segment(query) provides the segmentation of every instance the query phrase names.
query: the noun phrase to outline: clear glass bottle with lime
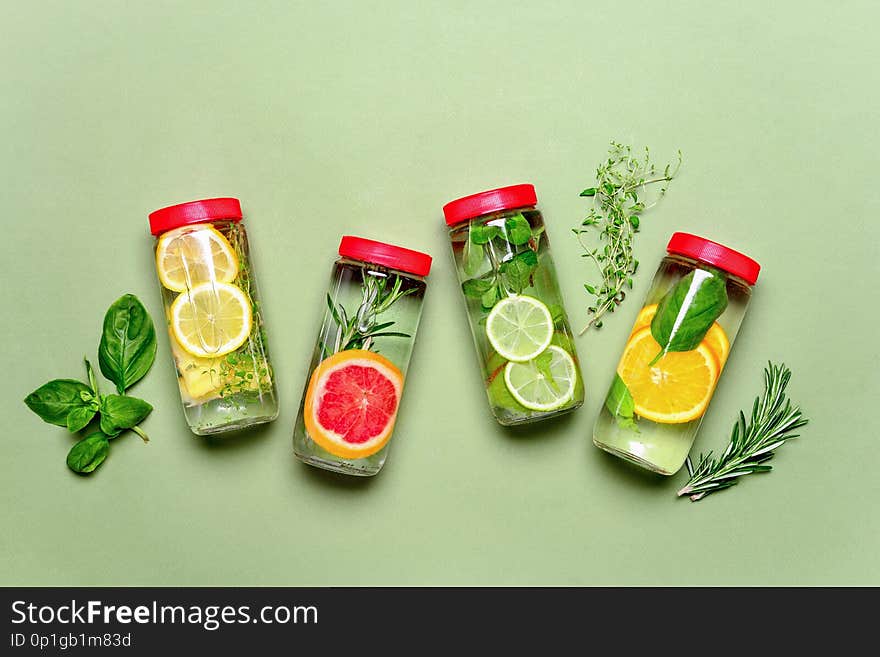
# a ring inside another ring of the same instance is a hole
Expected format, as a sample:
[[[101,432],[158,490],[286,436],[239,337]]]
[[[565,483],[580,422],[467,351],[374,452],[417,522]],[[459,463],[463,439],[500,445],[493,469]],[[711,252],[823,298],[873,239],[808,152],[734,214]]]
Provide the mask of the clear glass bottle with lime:
[[[576,410],[584,402],[584,389],[573,338],[559,288],[542,215],[536,208],[537,199],[533,185],[523,184],[496,189],[454,200],[443,207],[457,271],[492,413],[501,425],[516,425],[537,421]]]
[[[269,358],[261,309],[239,200],[234,198],[212,198],[161,208],[149,215],[151,232],[156,237],[155,260],[167,320],[170,343],[186,420],[196,435],[217,434],[271,421],[277,417],[279,409],[274,374]]]
[[[663,475],[675,474],[684,464],[729,356],[730,350],[744,317],[760,267],[753,259],[720,244],[688,233],[674,233],[667,246],[668,255],[662,260],[624,348],[613,380],[596,422],[593,435],[595,445],[630,462]]]

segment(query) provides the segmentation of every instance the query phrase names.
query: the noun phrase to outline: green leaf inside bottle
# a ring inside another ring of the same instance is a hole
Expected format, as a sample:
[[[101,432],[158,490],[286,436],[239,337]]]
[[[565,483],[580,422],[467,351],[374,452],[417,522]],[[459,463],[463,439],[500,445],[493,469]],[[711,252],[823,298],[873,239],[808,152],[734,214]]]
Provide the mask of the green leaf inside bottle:
[[[634,401],[628,388],[622,379],[619,374],[615,374],[614,380],[606,397],[605,404],[606,408],[615,418],[618,424],[622,428],[637,428],[634,405]]]
[[[696,269],[684,276],[662,299],[651,324],[651,333],[662,349],[648,365],[653,365],[668,352],[690,351],[698,346],[714,322],[726,309],[728,302],[725,277],[721,272]]]

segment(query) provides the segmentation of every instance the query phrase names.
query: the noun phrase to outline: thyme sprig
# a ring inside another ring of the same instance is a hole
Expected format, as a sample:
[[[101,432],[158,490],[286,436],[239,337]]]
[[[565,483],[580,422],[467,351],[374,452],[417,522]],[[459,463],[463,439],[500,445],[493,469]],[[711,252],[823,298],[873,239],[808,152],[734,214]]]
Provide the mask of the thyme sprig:
[[[371,349],[374,339],[380,337],[410,337],[409,334],[384,330],[392,326],[394,322],[378,323],[378,317],[401,298],[415,292],[417,288],[402,289],[402,279],[396,275],[389,289],[389,278],[384,276],[369,275],[365,273],[362,284],[362,301],[355,314],[350,317],[342,304],[334,304],[330,294],[327,295],[327,303],[333,318],[337,325],[337,332],[332,353],[350,349]]]
[[[764,372],[764,394],[754,401],[751,416],[748,423],[742,410],[733,429],[730,441],[722,456],[713,460],[712,452],[700,457],[699,463],[695,469],[688,456],[686,463],[690,477],[685,487],[678,491],[678,496],[689,496],[692,501],[698,501],[708,495],[736,484],[741,476],[770,471],[773,467],[764,463],[774,457],[774,450],[798,435],[792,432],[808,423],[797,406],[793,406],[784,393],[791,377],[791,370],[783,364],[769,363]]]
[[[657,175],[656,166],[651,162],[649,148],[645,148],[643,158],[635,157],[631,148],[612,140],[607,159],[596,170],[597,185],[581,192],[581,197],[593,197],[598,209],[592,208],[580,227],[572,229],[585,252],[582,257],[589,258],[596,268],[600,279],[598,283],[586,283],[583,288],[595,298],[588,309],[590,320],[580,332],[581,335],[591,327],[601,328],[604,314],[612,311],[625,300],[626,288],[633,288],[633,279],[639,264],[633,254],[633,239],[639,228],[641,215],[665,195],[670,181],[678,174],[682,161],[681,150],[675,165],[667,164],[662,175]],[[648,186],[661,184],[657,197],[649,203],[641,196]],[[598,245],[585,243],[585,236],[591,235],[598,230]]]
[[[236,256],[239,267],[234,284],[244,292],[251,305],[253,322],[251,333],[248,339],[241,348],[217,360],[211,368],[202,373],[217,376],[222,383],[218,393],[221,398],[227,398],[239,393],[248,391],[267,392],[272,389],[273,374],[266,350],[266,334],[260,304],[256,296],[253,282],[247,237],[243,227],[238,222],[230,222],[226,236]]]

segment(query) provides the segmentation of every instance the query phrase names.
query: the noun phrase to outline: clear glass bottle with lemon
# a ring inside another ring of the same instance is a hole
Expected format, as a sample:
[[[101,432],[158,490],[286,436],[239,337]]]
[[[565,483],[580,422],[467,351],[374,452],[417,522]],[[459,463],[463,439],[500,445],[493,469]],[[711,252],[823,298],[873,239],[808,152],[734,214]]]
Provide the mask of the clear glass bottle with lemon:
[[[310,365],[294,430],[293,443],[295,456],[309,465],[349,475],[370,476],[377,474],[385,463],[396,422],[406,376],[421,315],[422,304],[432,260],[427,254],[384,243],[346,235],[339,245],[339,258],[334,265],[319,334]]]
[[[560,291],[542,215],[536,208],[537,199],[533,185],[523,184],[496,189],[461,198],[446,204],[443,208],[459,280],[491,410],[501,425],[518,425],[548,418],[576,410],[584,402],[584,389],[573,338]]]
[[[760,267],[753,259],[718,243],[688,233],[675,233],[668,243],[666,256],[660,265],[625,346],[608,393],[595,425],[593,439],[597,446],[624,459],[660,474],[672,475],[682,467],[691,448],[745,314]]]
[[[156,238],[155,259],[166,315],[172,352],[186,419],[192,431],[199,435],[217,434],[271,421],[277,417],[279,408],[273,370],[269,359],[262,314],[239,200],[232,198],[214,198],[175,205],[152,212],[149,217],[151,232]]]

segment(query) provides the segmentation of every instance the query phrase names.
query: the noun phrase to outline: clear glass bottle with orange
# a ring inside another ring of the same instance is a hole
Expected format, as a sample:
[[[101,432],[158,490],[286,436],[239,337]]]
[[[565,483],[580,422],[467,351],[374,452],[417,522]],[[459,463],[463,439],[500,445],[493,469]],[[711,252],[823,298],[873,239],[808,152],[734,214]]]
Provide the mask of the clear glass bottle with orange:
[[[666,256],[661,263],[625,346],[617,370],[594,428],[593,441],[600,448],[650,470],[666,475],[677,473],[686,460],[744,317],[761,267],[753,259],[718,243],[688,233],[675,233],[668,243]]]

